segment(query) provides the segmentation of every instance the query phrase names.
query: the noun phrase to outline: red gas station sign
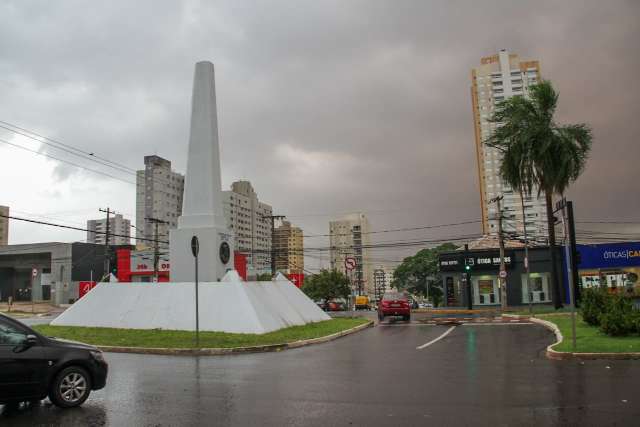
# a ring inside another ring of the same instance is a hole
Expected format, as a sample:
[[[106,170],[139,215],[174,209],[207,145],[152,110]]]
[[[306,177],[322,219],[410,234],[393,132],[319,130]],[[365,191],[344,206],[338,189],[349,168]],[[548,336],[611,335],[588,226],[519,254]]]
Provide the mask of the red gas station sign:
[[[289,280],[296,286],[296,287],[301,288],[303,284],[304,280],[304,274],[300,273],[292,273],[288,275]]]
[[[97,285],[95,281],[80,281],[78,290],[79,294],[78,298],[81,298]]]

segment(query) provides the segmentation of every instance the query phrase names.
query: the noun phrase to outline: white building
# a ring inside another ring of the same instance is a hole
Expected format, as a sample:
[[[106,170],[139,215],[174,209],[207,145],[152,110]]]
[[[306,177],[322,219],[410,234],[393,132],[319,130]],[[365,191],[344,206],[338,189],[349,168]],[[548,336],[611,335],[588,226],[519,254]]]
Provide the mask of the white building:
[[[542,239],[546,236],[546,208],[544,194],[537,198],[537,188],[534,188],[530,197],[524,197],[525,217],[523,219],[520,194],[503,181],[499,174],[501,155],[496,149],[487,146],[483,143],[491,134],[498,124],[489,122],[497,103],[516,95],[526,95],[527,87],[541,81],[539,61],[521,61],[517,55],[502,49],[498,54],[482,58],[480,66],[473,69],[471,73],[472,80],[471,93],[474,116],[475,136],[483,226],[483,234],[496,234],[498,230],[498,213],[496,204],[488,202],[497,196],[502,195],[503,228],[506,233],[514,233],[519,236],[523,236],[523,225],[526,221],[528,237]]]
[[[109,244],[114,245],[130,245],[130,231],[131,227],[130,220],[126,219],[120,214],[116,214],[109,217]],[[87,220],[87,243],[102,244],[106,244],[107,234],[107,218],[92,220]]]
[[[369,223],[366,217],[363,213],[357,213],[348,215],[339,220],[331,221],[329,225],[330,237],[330,264],[331,268],[346,273],[350,279],[355,293],[360,289],[364,293],[374,296],[374,285],[373,268],[370,262],[369,250],[370,242],[370,228]],[[345,262],[346,258],[355,258],[355,269],[350,270],[345,267]]]
[[[179,173],[172,171],[170,161],[157,156],[144,156],[145,169],[137,171],[136,181],[137,185],[136,202],[136,238],[154,239],[155,224],[147,218],[154,218],[164,222],[158,224],[158,240],[169,241],[169,229],[177,228],[177,221],[182,212],[184,184],[184,176]],[[137,241],[138,246],[153,247],[153,241]],[[168,247],[168,244],[160,244],[164,247]]]
[[[271,273],[271,248],[272,242],[271,219],[265,217],[272,216],[272,207],[259,201],[258,197],[250,182],[241,180],[232,183],[231,190],[222,192],[224,215],[228,227],[235,235],[235,246],[236,250],[247,255],[247,266],[249,275]]]

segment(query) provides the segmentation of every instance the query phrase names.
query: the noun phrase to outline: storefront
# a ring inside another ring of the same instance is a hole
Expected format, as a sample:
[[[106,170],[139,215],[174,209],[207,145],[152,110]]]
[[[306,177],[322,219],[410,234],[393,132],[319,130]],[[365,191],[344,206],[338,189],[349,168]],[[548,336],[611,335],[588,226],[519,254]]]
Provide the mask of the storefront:
[[[471,250],[467,253],[460,251],[441,254],[439,258],[439,266],[443,281],[446,307],[463,307],[467,305],[467,271],[469,276],[473,306],[477,307],[501,305],[501,294],[499,277],[500,263],[499,250]],[[529,263],[530,271],[527,276],[525,269],[523,249],[509,249],[505,251],[505,258],[507,301],[509,306],[529,304],[529,298],[536,304],[551,302],[551,265],[548,247],[538,247],[529,249]],[[560,264],[561,256],[558,256],[558,267],[560,272]]]
[[[579,260],[578,271],[579,283],[582,288],[588,288],[596,286],[605,286],[611,291],[622,291],[640,295],[640,242],[626,242],[624,243],[614,243],[587,245],[577,245],[577,250],[579,254]]]

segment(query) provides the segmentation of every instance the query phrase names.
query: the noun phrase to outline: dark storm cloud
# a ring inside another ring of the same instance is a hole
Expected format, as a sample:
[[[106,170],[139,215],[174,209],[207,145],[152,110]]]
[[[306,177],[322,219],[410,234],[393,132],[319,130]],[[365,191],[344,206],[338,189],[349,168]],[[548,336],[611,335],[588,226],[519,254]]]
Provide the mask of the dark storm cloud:
[[[0,88],[4,101],[0,106],[0,120],[12,121],[138,169],[143,155],[156,153],[172,160],[177,168],[184,171],[193,63],[204,58],[215,62],[224,182],[250,178],[261,198],[311,232],[326,232],[328,218],[314,214],[358,210],[371,211],[372,226],[377,229],[448,222],[479,218],[479,201],[469,89],[471,68],[483,57],[506,48],[524,58],[540,59],[544,77],[551,79],[561,93],[559,120],[592,124],[596,141],[588,170],[571,191],[581,218],[636,218],[640,206],[634,177],[640,149],[637,143],[640,85],[634,84],[640,65],[638,49],[640,2],[381,1],[200,2],[13,2],[0,5]],[[476,232],[478,226],[428,233],[396,235],[400,239]],[[61,178],[74,171],[61,165]]]

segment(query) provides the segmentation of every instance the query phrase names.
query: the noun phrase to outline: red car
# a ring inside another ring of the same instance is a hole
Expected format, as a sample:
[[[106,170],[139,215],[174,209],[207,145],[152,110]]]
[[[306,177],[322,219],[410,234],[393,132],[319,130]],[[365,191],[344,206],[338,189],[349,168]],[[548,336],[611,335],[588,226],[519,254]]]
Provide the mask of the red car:
[[[378,317],[380,321],[383,321],[386,316],[402,316],[403,320],[409,321],[411,316],[409,300],[406,294],[398,292],[389,292],[384,294],[378,305]]]

